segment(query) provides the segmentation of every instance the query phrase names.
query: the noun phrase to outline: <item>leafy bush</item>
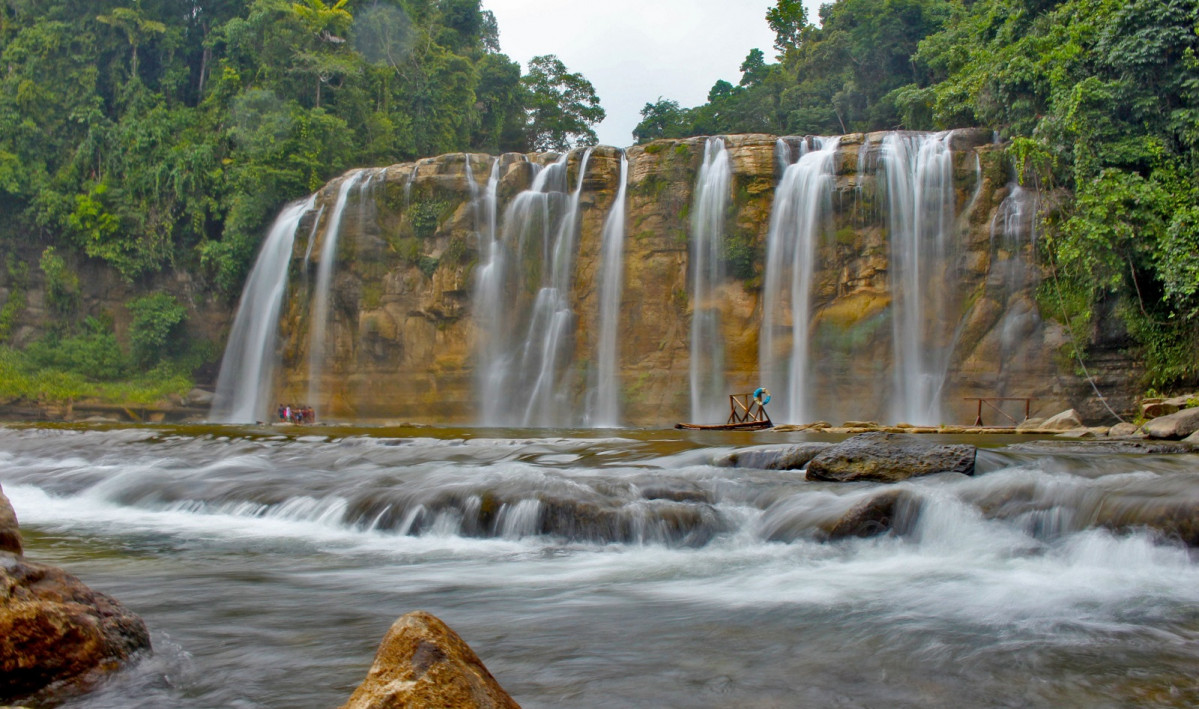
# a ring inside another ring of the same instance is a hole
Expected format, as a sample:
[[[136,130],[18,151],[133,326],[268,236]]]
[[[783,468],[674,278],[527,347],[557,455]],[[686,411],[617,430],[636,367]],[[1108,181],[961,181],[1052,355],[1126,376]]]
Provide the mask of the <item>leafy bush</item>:
[[[78,276],[68,268],[63,258],[59,256],[53,246],[49,246],[43,251],[39,264],[45,278],[47,300],[52,309],[61,315],[72,313],[78,306],[80,297],[80,285]]]
[[[127,305],[134,317],[130,327],[130,342],[134,361],[140,366],[149,366],[182,350],[182,325],[186,318],[186,308],[178,303],[173,296],[161,293],[157,293],[134,300]]]
[[[114,332],[101,331],[93,325],[90,332],[66,338],[50,335],[30,345],[25,353],[29,364],[39,369],[54,370],[74,374],[92,381],[111,381],[119,379],[125,375],[128,369],[127,358],[118,345]]]

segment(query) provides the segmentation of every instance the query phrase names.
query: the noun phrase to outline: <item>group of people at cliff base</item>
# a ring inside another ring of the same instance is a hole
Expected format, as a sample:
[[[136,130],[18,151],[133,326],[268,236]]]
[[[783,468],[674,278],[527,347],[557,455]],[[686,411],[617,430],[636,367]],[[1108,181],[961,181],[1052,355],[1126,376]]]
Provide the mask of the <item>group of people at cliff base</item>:
[[[277,411],[278,420],[283,423],[308,424],[315,422],[315,410],[307,405],[296,407],[287,404],[279,403]]]

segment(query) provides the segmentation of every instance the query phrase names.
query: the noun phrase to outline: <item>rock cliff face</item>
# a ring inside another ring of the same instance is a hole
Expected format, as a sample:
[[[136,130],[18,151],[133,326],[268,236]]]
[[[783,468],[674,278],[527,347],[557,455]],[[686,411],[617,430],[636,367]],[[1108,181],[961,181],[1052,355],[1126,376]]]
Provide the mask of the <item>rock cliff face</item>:
[[[547,366],[562,425],[586,424],[587,401],[594,395],[601,269],[601,232],[619,189],[621,151],[601,146],[591,151],[582,177],[583,151],[575,150],[565,162],[565,191],[550,196],[541,219],[558,226],[578,185],[577,240],[563,248],[505,213],[558,155],[451,155],[347,175],[326,186],[296,232],[288,291],[283,307],[277,400],[313,404],[325,419],[394,420],[452,423],[479,423],[480,395],[497,357],[485,362],[484,345],[500,331],[514,344],[500,355],[512,361],[544,344],[524,339],[535,327],[534,305],[546,288],[557,248],[571,249],[568,307],[558,322],[566,333]],[[931,287],[919,296],[927,305],[922,335],[946,353],[932,386],[944,423],[970,423],[977,405],[963,397],[1034,397],[1034,412],[1055,412],[1072,406],[1097,417],[1099,404],[1061,353],[1068,340],[1062,329],[1040,317],[1034,295],[1044,279],[1036,254],[1033,212],[1039,196],[1014,186],[999,147],[982,131],[958,131],[947,138],[952,180],[944,259],[920,278]],[[894,201],[883,165],[884,134],[842,136],[831,175],[830,212],[822,218],[812,260],[806,377],[810,418],[896,420],[906,383],[896,361],[896,343],[907,336],[898,319]],[[617,342],[621,420],[630,425],[661,425],[689,418],[692,294],[689,280],[691,213],[705,138],[650,143],[630,148],[623,284]],[[748,135],[724,138],[733,169],[724,237],[725,275],[717,290],[728,394],[765,386],[777,392],[772,412],[779,421],[781,381],[764,381],[760,357],[764,299],[781,297],[765,291],[767,242],[777,185],[789,160],[809,147],[805,140]],[[334,255],[323,346],[311,345],[313,301],[325,252]],[[495,266],[492,241],[507,247],[509,277],[503,289],[486,297],[479,287],[482,272]],[[1137,372],[1118,364],[1123,390],[1104,390],[1117,407],[1130,402]],[[776,304],[778,341],[790,343],[795,319],[787,300]],[[502,423],[520,424],[518,411]],[[985,423],[1007,423],[995,413]]]

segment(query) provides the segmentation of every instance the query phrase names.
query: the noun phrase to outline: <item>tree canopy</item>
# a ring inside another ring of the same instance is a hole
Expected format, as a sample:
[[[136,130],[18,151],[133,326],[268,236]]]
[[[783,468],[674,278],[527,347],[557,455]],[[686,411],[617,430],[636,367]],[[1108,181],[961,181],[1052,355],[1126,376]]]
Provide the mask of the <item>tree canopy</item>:
[[[131,280],[176,264],[204,274],[223,292],[236,294],[266,225],[281,204],[309,192],[351,166],[386,164],[444,152],[558,149],[595,140],[592,126],[604,116],[591,84],[554,57],[535,57],[524,77],[518,64],[500,52],[495,17],[470,0],[0,0],[0,207],[0,241],[72,249],[107,262]]]

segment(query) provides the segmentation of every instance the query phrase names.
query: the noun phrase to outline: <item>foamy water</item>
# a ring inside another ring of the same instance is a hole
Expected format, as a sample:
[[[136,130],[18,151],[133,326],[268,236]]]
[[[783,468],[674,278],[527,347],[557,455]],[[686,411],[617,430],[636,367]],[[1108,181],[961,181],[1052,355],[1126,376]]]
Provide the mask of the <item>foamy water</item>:
[[[464,636],[510,693],[525,707],[884,706],[1190,706],[1199,700],[1199,567],[1188,548],[1145,530],[1108,530],[1103,512],[1118,506],[1174,504],[1199,497],[1199,457],[1048,455],[998,449],[980,455],[981,475],[936,476],[900,485],[920,506],[902,534],[828,542],[820,527],[881,487],[807,483],[801,473],[728,469],[712,464],[731,447],[707,447],[683,433],[515,435],[511,432],[412,430],[294,437],[223,429],[0,429],[0,481],[20,517],[30,558],[64,566],[146,618],[157,655],[73,707],[337,706],[364,676],[378,642],[395,617],[418,608],[436,613]],[[777,443],[780,433],[738,439]]]

